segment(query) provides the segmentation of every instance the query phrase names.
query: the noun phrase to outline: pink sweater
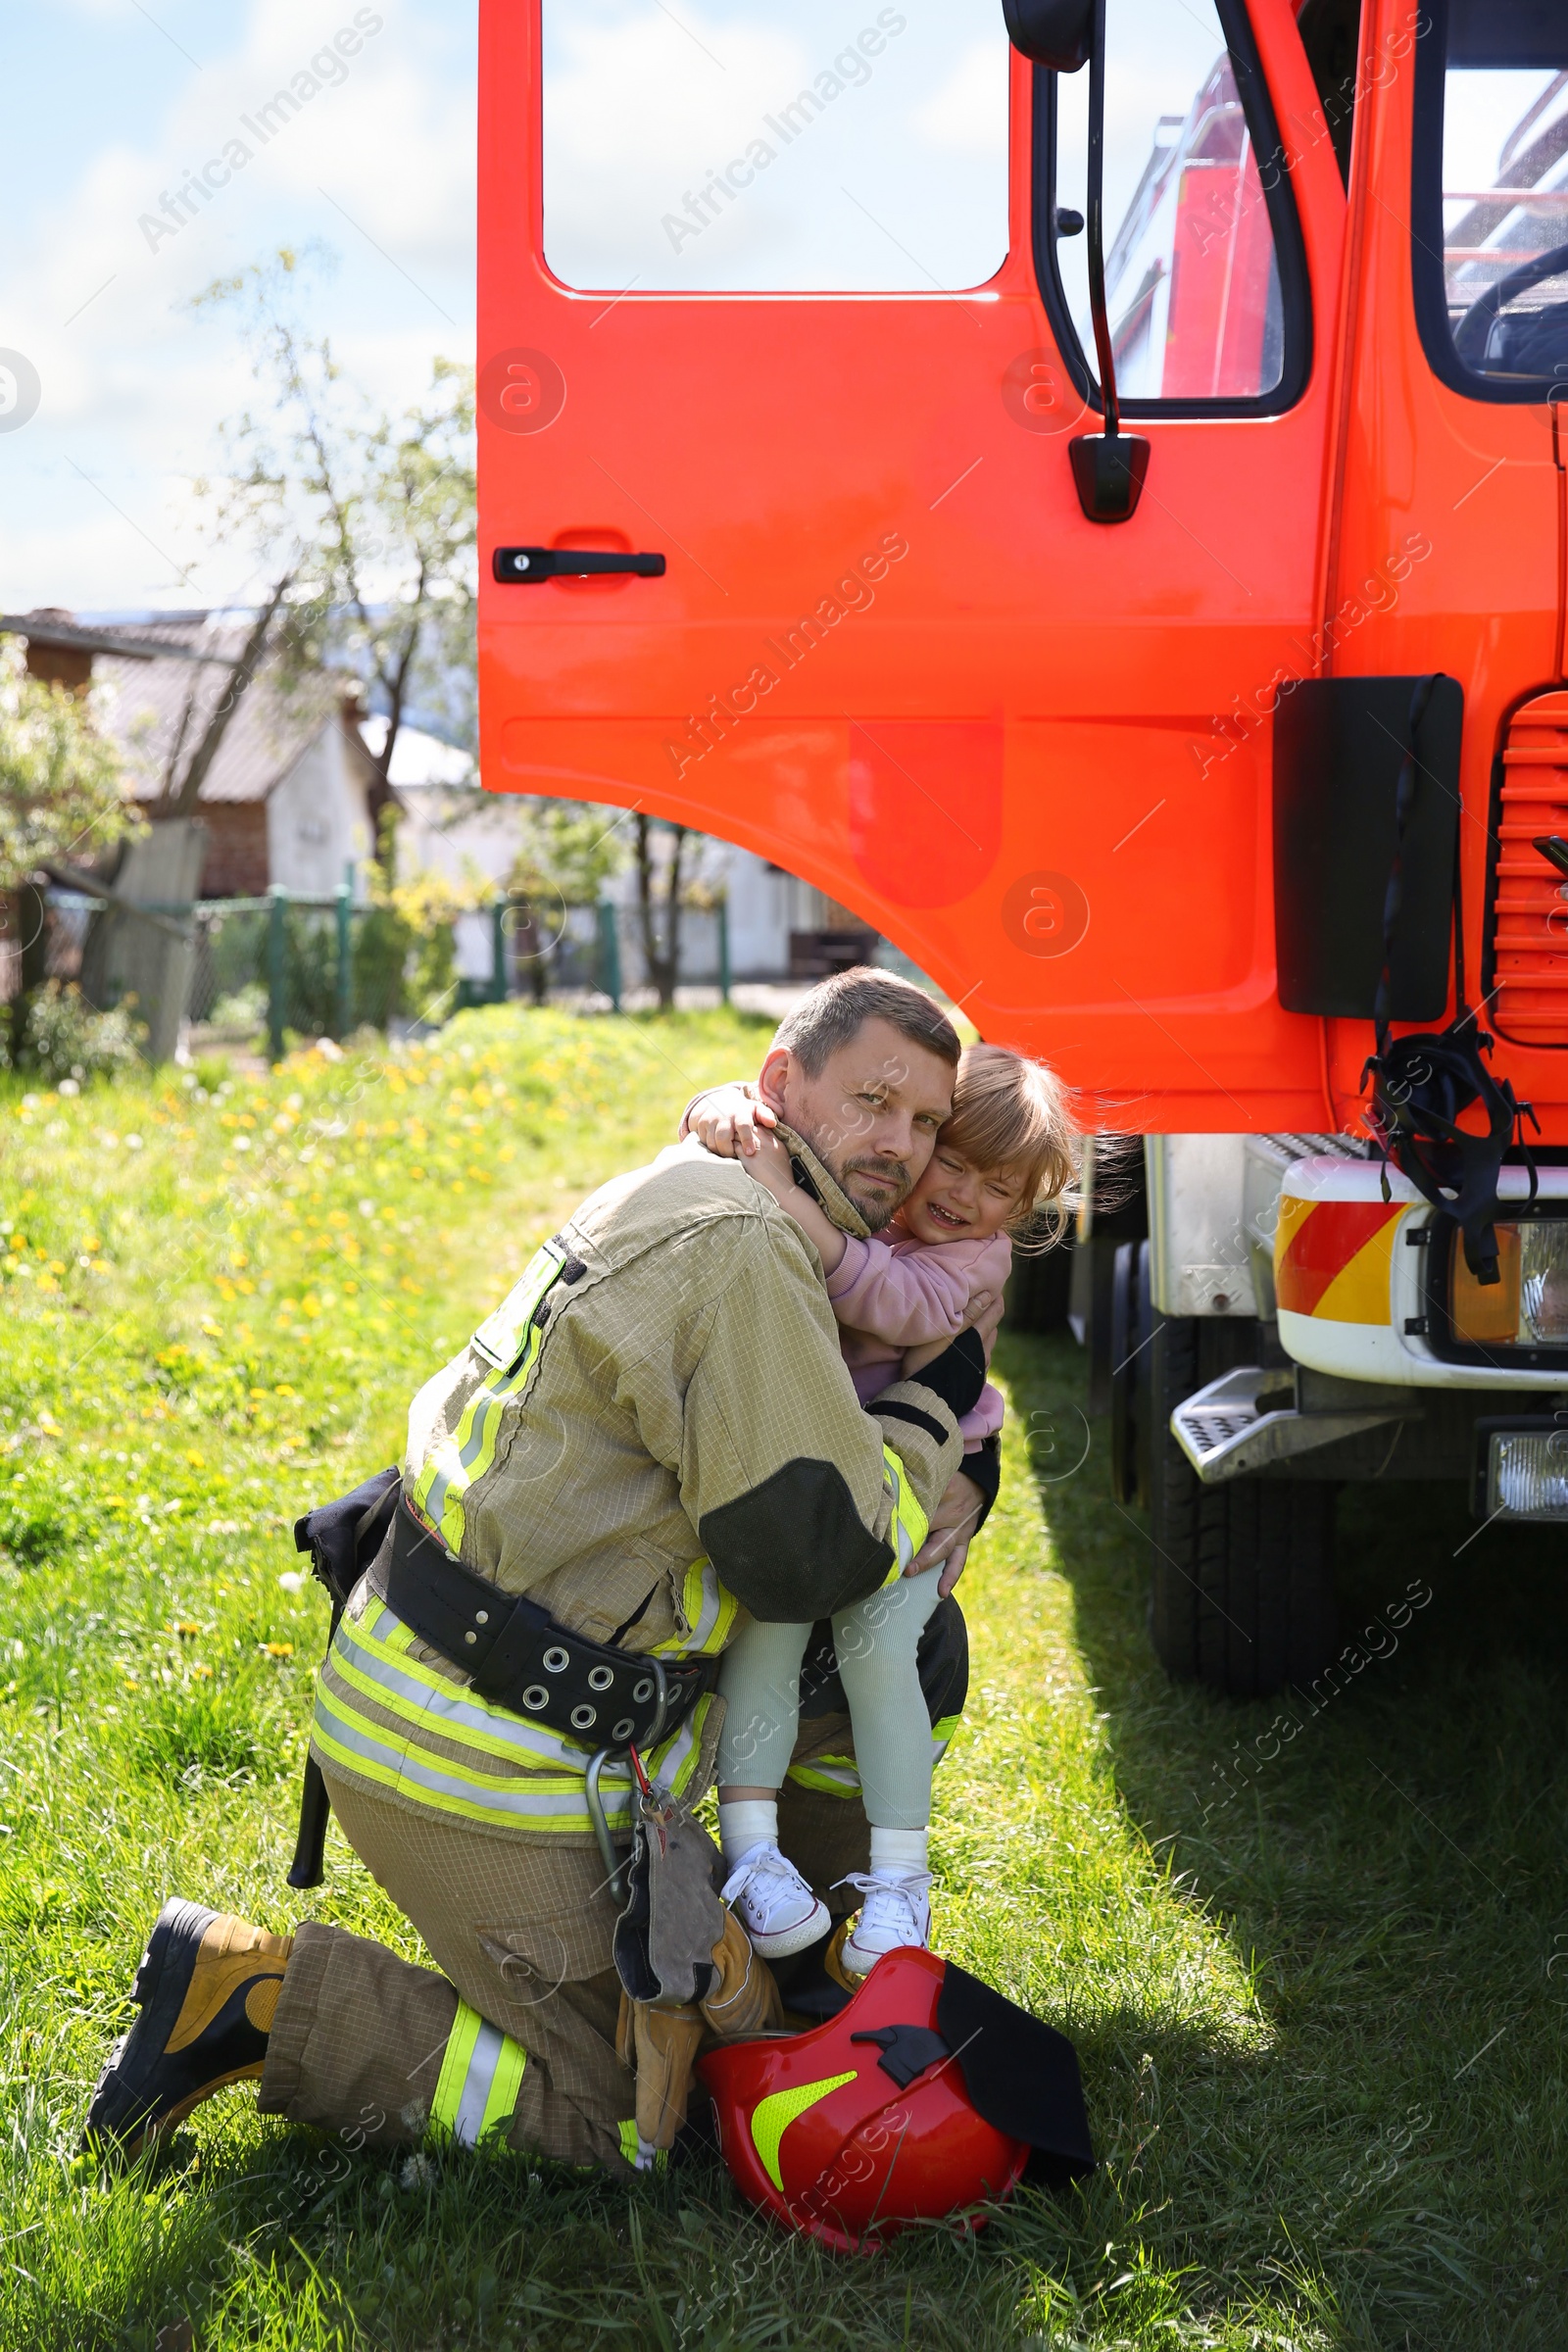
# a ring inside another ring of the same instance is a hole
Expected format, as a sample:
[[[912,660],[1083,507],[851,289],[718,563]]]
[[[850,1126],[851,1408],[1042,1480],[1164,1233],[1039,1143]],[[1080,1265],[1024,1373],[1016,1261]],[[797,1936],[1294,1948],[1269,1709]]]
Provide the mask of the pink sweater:
[[[1005,1234],[983,1240],[928,1245],[905,1236],[846,1239],[844,1257],[825,1285],[841,1331],[841,1348],[862,1404],[898,1380],[904,1350],[932,1340],[955,1336],[967,1323],[970,1295],[979,1290],[999,1291],[1010,1270],[1011,1249]],[[984,1439],[1001,1431],[1004,1407],[1001,1394],[988,1383],[976,1407],[959,1423],[967,1451],[976,1451]]]

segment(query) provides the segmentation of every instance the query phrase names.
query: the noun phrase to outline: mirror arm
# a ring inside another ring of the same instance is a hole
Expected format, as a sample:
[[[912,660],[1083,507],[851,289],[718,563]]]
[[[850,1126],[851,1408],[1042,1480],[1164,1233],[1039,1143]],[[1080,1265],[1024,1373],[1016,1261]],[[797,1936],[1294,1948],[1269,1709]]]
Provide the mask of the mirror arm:
[[[1115,440],[1121,428],[1105,286],[1103,227],[1103,133],[1105,43],[1105,0],[1095,0],[1093,39],[1090,62],[1088,150],[1087,261],[1091,309],[1102,403],[1105,439]]]
[[[1129,520],[1138,508],[1151,453],[1147,437],[1122,433],[1105,281],[1103,224],[1103,135],[1106,0],[1094,0],[1090,69],[1087,222],[1087,260],[1091,309],[1103,413],[1103,431],[1076,436],[1069,444],[1069,457],[1082,511],[1088,519],[1103,524]]]

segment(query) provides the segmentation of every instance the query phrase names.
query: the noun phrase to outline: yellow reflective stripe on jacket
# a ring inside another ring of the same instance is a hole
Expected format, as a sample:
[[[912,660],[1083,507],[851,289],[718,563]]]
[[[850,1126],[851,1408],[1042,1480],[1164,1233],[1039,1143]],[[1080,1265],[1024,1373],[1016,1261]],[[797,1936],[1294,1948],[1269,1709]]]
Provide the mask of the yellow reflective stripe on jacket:
[[[570,1775],[583,1769],[583,1746],[526,1717],[499,1707],[409,1654],[416,1636],[382,1603],[372,1622],[343,1623],[329,1654],[333,1672],[350,1688],[405,1721],[499,1759]]]
[[[516,1713],[494,1705],[409,1654],[416,1637],[384,1604],[373,1603],[360,1622],[343,1619],[318,1681],[311,1739],[323,1761],[423,1807],[495,1827],[573,1834],[591,1833],[584,1785],[590,1750]],[[644,1757],[645,1769],[677,1794],[685,1791],[700,1759],[710,1697],[705,1695],[673,1735]],[[631,1830],[633,1776],[624,1756],[607,1761],[600,1788],[611,1827]]]
[[[894,1561],[883,1585],[899,1581],[925,1542],[929,1529],[929,1521],[910,1485],[900,1456],[885,1442],[882,1448],[884,1465],[884,1490],[893,1500],[889,1534],[894,1549]]]
[[[847,1756],[822,1756],[809,1763],[788,1766],[786,1777],[800,1787],[844,1798],[860,1794],[861,1782],[855,1759]],[[933,1767],[940,1763],[962,1718],[956,1714],[941,1718],[931,1730],[934,1748]]]
[[[489,2132],[512,2121],[526,2065],[526,2051],[461,2000],[445,2052],[430,2115],[431,2128],[463,2145],[475,2145]]]
[[[589,1751],[586,1744],[489,1700],[411,1655],[417,1636],[383,1603],[374,1603],[359,1623],[344,1618],[327,1655],[333,1672],[357,1691],[410,1724],[501,1760],[558,1776],[543,1784],[556,1789],[581,1785]],[[679,1732],[651,1754],[665,1756],[682,1736]],[[621,1768],[629,1789],[630,1767]]]
[[[740,1605],[719,1580],[711,1562],[704,1555],[686,1569],[678,1609],[688,1628],[686,1635],[677,1635],[656,1645],[655,1655],[716,1655],[727,1646]]]
[[[787,1769],[786,1779],[803,1788],[845,1798],[858,1795],[861,1784],[854,1758],[825,1756],[807,1763],[790,1765]]]
[[[468,1399],[455,1432],[433,1449],[414,1486],[414,1500],[429,1524],[438,1528],[452,1552],[460,1555],[466,1528],[465,1498],[471,1486],[491,1469],[506,1403],[523,1387],[536,1361],[544,1333],[533,1319],[537,1305],[557,1280],[566,1259],[563,1245],[553,1242],[543,1245],[503,1305],[481,1326],[469,1345],[497,1367]],[[510,1338],[521,1348],[509,1362],[500,1355]]]

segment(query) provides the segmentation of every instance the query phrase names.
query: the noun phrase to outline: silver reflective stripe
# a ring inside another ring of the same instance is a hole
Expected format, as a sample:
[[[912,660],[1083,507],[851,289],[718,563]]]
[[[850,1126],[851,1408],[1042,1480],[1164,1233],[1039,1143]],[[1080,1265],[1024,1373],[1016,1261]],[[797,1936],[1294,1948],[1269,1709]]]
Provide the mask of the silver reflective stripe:
[[[473,1700],[465,1687],[444,1683],[437,1689],[357,1644],[346,1623],[340,1627],[337,1642],[346,1657],[368,1681],[419,1707],[421,1714],[438,1720],[441,1726],[457,1727],[444,1735],[456,1739],[462,1728],[503,1740],[542,1766],[568,1769],[582,1769],[582,1750],[512,1711],[492,1710]],[[368,1631],[383,1642],[402,1624],[384,1605]]]
[[[452,2126],[454,2137],[462,2144],[476,2145],[480,2138],[490,2092],[506,2038],[494,2026],[481,2022],[469,2061],[461,2097]]]
[[[698,1575],[701,1587],[700,1606],[686,1638],[676,1637],[668,1643],[660,1645],[661,1654],[683,1654],[693,1650],[704,1651],[718,1623],[725,1594],[710,1561],[705,1558],[687,1570],[681,1593],[682,1612],[687,1613],[690,1580],[694,1573]]]
[[[588,1742],[570,1740],[551,1733],[516,1712],[473,1700],[466,1687],[440,1681],[438,1689],[358,1645],[345,1619],[334,1642],[366,1679],[418,1706],[444,1736],[459,1741],[465,1729],[503,1741],[531,1766],[580,1774],[586,1771]],[[655,1752],[673,1769],[683,1762],[692,1749],[689,1715],[669,1748]],[[382,1603],[368,1632],[378,1642],[389,1642],[391,1636],[404,1630],[403,1623]],[[630,1766],[612,1763],[605,1767],[608,1774],[625,1779],[629,1795]]]
[[[444,1768],[415,1746],[388,1742],[387,1736],[337,1713],[330,1695],[318,1687],[316,1726],[322,1739],[393,1773],[408,1794],[416,1795],[421,1791],[454,1800],[467,1812],[484,1811],[514,1818],[553,1816],[578,1818],[586,1830],[589,1826],[582,1788],[561,1792],[543,1790],[522,1782],[504,1788],[458,1766]],[[607,1814],[615,1821],[629,1814],[631,1791],[629,1772],[622,1787],[604,1786]],[[615,1766],[606,1766],[606,1783],[610,1782]]]
[[[577,1786],[565,1790],[549,1790],[526,1779],[510,1785],[493,1774],[436,1760],[407,1740],[345,1712],[345,1701],[318,1682],[314,1727],[321,1743],[351,1766],[353,1756],[381,1769],[370,1778],[389,1778],[402,1793],[439,1803],[443,1799],[471,1816],[487,1815],[520,1821],[555,1819],[590,1828],[584,1792],[586,1758],[568,1768]],[[645,1758],[646,1766],[667,1786],[673,1787],[696,1750],[699,1729],[695,1711],[668,1744]],[[629,1765],[614,1758],[607,1763],[601,1785],[608,1818],[618,1828],[629,1824],[632,1794]]]

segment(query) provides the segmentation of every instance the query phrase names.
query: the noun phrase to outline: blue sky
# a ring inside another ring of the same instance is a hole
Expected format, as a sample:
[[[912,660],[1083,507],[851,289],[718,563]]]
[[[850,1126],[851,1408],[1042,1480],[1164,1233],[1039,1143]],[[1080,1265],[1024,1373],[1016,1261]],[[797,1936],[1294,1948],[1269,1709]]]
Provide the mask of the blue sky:
[[[188,300],[212,280],[286,243],[331,246],[338,264],[316,297],[316,323],[331,331],[347,370],[381,403],[401,403],[422,388],[433,356],[472,357],[474,0],[0,0],[9,110],[0,162],[0,352],[20,352],[38,374],[37,411],[22,428],[0,432],[0,609],[55,604],[81,611],[191,605],[242,596],[249,584],[236,557],[206,548],[192,505],[190,480],[218,455],[217,424],[243,405],[253,386],[230,327],[189,315]],[[297,113],[258,114],[283,88],[297,93]],[[211,200],[177,194],[210,164]],[[159,216],[172,195],[177,228]]]
[[[387,407],[417,395],[434,356],[472,357],[474,0],[0,0],[10,113],[0,162],[0,610],[53,603],[82,611],[226,603],[254,589],[236,556],[206,541],[190,484],[219,456],[219,426],[254,389],[231,325],[189,314],[193,294],[283,243],[329,245],[338,261],[314,305],[350,376]],[[989,275],[1005,244],[1005,47],[996,0],[546,0],[546,243],[557,268],[581,286],[965,286]],[[1156,116],[1185,110],[1220,45],[1210,0],[1115,0],[1122,39],[1108,112],[1111,185],[1123,198],[1143,167]],[[27,423],[6,430],[8,350],[35,369],[41,397]],[[766,166],[685,216],[686,198],[745,152]],[[780,113],[803,88],[831,97],[805,133],[781,135]],[[207,168],[209,197],[187,192]]]

